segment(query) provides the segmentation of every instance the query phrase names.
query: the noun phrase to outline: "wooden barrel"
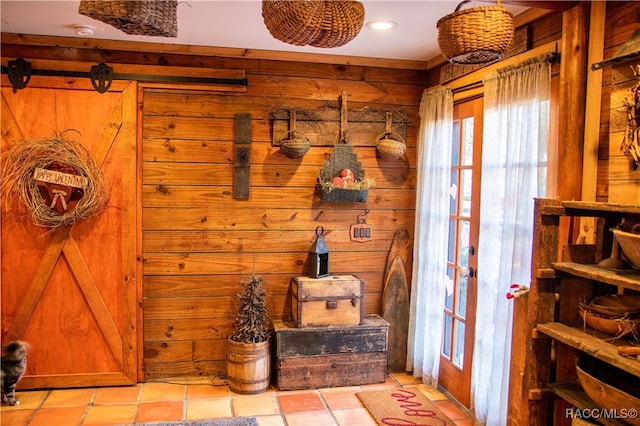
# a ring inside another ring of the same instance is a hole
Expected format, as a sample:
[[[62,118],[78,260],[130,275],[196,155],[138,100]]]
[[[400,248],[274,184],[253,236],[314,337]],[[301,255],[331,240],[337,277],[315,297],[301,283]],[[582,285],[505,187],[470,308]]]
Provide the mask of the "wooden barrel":
[[[229,389],[233,392],[241,394],[256,394],[264,392],[268,389],[270,381],[270,350],[269,341],[257,343],[243,343],[234,341],[229,338],[227,353],[227,369]]]

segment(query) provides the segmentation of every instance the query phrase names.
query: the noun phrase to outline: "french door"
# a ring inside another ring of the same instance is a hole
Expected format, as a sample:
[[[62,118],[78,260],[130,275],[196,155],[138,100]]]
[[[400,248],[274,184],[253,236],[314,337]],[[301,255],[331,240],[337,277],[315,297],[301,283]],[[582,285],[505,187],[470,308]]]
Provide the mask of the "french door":
[[[444,329],[440,356],[439,385],[466,408],[470,406],[471,371],[475,325],[475,319],[477,292],[476,277],[478,272],[477,255],[479,220],[480,171],[482,140],[482,97],[454,105],[454,124],[452,146],[449,226],[449,242],[447,266],[449,280],[445,295],[443,314],[444,318]]]

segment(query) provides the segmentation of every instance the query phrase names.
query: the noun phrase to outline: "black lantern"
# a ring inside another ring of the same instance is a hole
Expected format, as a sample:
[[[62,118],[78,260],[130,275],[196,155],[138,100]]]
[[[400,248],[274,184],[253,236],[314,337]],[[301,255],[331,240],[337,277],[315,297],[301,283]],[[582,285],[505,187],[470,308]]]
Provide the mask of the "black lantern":
[[[316,240],[309,250],[309,274],[310,278],[319,278],[329,276],[329,271],[328,263],[329,257],[329,251],[323,239],[324,229],[322,226],[318,226],[315,231],[316,235]]]

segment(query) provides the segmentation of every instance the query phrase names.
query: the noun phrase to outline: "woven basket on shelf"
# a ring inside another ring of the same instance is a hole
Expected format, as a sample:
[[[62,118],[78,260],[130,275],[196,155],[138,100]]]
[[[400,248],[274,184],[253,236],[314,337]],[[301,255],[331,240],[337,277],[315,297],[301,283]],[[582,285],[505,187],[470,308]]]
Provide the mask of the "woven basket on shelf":
[[[365,177],[365,173],[353,150],[353,146],[346,143],[339,143],[334,146],[334,151],[330,154],[330,158],[324,164],[323,168],[320,172],[319,180],[322,182],[330,182],[334,177],[339,175],[342,170],[346,169],[350,169],[353,173],[356,182],[361,180]],[[322,187],[321,192],[322,201],[331,202],[367,202],[368,189],[359,189],[333,188],[329,190]]]
[[[345,45],[356,37],[364,25],[364,6],[359,1],[345,0],[262,0],[262,14],[265,25],[273,37],[286,43],[301,46],[308,45],[323,48],[331,48]]]
[[[442,18],[437,22],[438,36],[438,42],[443,55],[453,64],[480,64],[493,61],[502,58],[513,42],[514,34],[513,16],[509,10],[501,6],[498,0],[496,6],[485,6],[462,10],[458,9],[470,0],[466,0],[458,5],[455,12]]]
[[[377,151],[381,158],[388,160],[397,160],[403,156],[406,150],[406,144],[403,138],[398,134],[394,132],[385,132],[378,136],[376,145]]]
[[[135,35],[177,37],[177,0],[133,0],[129,1],[107,0],[81,0],[78,12],[84,15],[108,24],[128,34]]]
[[[292,159],[297,159],[302,157],[310,150],[310,142],[307,136],[302,132],[295,130],[288,130],[280,139],[279,148],[288,157]]]

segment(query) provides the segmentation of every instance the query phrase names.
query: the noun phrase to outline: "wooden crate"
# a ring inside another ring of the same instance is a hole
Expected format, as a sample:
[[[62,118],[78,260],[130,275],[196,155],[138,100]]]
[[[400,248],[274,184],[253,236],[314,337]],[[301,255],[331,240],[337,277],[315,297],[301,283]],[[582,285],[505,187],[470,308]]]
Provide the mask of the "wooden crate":
[[[362,325],[350,326],[311,327],[299,328],[292,322],[274,321],[275,337],[275,373],[278,390],[295,390],[328,387],[351,386],[385,382],[387,374],[387,344],[389,323],[377,315],[367,315]]]
[[[363,324],[364,315],[364,281],[352,275],[335,275],[321,278],[299,277],[293,277],[291,281],[292,291],[292,317],[297,327],[342,326]]]

